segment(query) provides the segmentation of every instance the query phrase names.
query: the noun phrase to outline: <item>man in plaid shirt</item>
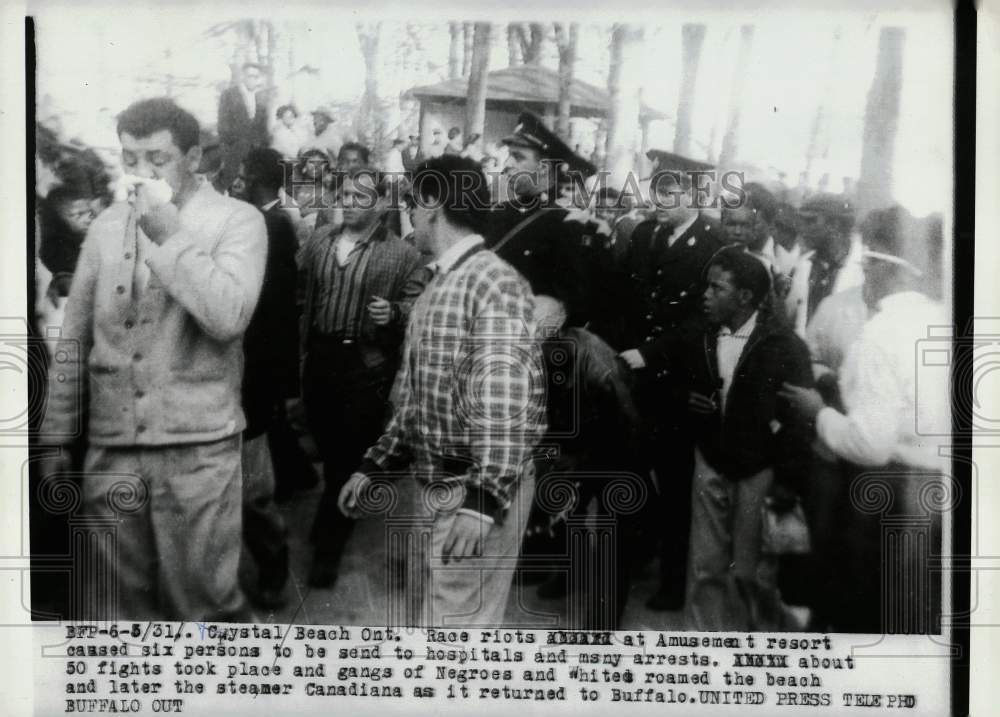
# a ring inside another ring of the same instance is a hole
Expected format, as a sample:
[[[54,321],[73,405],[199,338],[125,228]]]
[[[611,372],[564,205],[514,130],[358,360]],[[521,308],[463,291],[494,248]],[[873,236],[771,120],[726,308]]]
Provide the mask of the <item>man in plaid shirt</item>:
[[[393,392],[395,411],[382,437],[367,452],[361,466],[339,495],[341,511],[354,516],[364,512],[369,476],[406,465],[417,481],[415,513],[432,519],[430,550],[420,554],[412,574],[430,593],[423,595],[423,621],[444,626],[451,620],[466,625],[500,625],[533,495],[535,479],[533,453],[545,429],[545,377],[541,346],[535,336],[532,293],[523,276],[485,247],[480,231],[490,201],[486,180],[475,161],[447,156],[426,161],[414,174],[410,211],[418,249],[436,258],[428,268],[433,277],[411,312],[400,369]]]

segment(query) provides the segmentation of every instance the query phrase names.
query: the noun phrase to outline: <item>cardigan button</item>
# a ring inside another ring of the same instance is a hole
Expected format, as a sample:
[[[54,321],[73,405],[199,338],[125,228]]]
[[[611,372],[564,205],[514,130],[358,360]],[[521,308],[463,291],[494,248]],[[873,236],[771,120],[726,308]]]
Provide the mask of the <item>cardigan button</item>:
[[[116,292],[120,295],[125,293],[125,289],[126,290],[124,285],[118,285],[116,288]]]

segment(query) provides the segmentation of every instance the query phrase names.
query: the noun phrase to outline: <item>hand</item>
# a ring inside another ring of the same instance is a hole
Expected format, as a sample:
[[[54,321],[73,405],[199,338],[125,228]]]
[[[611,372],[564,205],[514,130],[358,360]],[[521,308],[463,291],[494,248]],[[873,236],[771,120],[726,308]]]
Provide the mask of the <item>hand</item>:
[[[704,415],[710,415],[715,413],[718,407],[714,398],[693,391],[689,393],[688,408],[692,412]]]
[[[381,297],[373,296],[371,301],[367,306],[370,316],[377,326],[385,326],[389,324],[392,314],[392,307],[389,301]]]
[[[367,475],[359,472],[354,472],[340,491],[338,502],[338,507],[345,517],[356,518],[361,517],[362,512],[359,505],[359,495],[367,486],[370,480]]]
[[[619,355],[628,365],[631,369],[636,370],[643,368],[646,366],[644,359],[638,349],[631,349],[624,351]]]
[[[171,201],[151,207],[145,206],[141,198],[142,187],[138,187],[140,197],[136,204],[137,209],[142,213],[139,219],[139,226],[148,238],[157,245],[161,245],[171,236],[180,230],[179,210]]]
[[[809,423],[814,423],[819,412],[826,406],[818,390],[797,386],[784,382],[782,388],[777,392],[777,396],[787,401],[795,414]]]
[[[481,541],[489,530],[491,526],[485,519],[468,514],[459,512],[456,516],[451,529],[445,541],[442,553],[442,560],[447,565],[450,559],[458,562],[465,558],[481,555]]]

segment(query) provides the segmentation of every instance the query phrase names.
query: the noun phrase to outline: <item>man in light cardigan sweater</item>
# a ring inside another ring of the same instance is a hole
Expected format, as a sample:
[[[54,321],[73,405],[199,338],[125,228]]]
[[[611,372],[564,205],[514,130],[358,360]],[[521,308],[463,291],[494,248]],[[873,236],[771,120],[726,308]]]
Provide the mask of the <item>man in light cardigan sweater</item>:
[[[242,337],[257,304],[263,279],[267,247],[264,220],[252,206],[220,195],[194,175],[201,156],[198,121],[168,99],[137,101],[118,117],[125,171],[148,181],[138,186],[131,203],[114,204],[94,221],[84,243],[68,302],[62,337],[68,357],[76,346],[79,360],[66,361],[51,373],[50,393],[40,444],[61,443],[84,409],[87,413],[87,453],[83,469],[81,514],[113,520],[115,541],[98,540],[85,575],[78,576],[93,603],[75,607],[82,618],[97,619],[245,620],[250,616],[236,578],[241,536],[240,434],[245,425],[240,396],[243,367]],[[43,462],[44,475],[66,469],[66,449]],[[172,191],[171,201],[156,202],[152,188],[156,180],[164,180]]]

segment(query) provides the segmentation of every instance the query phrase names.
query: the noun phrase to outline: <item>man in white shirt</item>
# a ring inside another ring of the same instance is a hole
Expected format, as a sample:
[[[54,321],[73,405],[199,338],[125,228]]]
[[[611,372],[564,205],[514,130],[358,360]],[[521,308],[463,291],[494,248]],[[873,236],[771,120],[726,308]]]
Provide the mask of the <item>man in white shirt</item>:
[[[799,212],[803,242],[805,250],[791,274],[790,286],[785,301],[786,313],[799,337],[805,337],[808,324],[823,299],[829,295],[861,284],[863,280],[860,258],[860,244],[852,233],[854,218],[854,208],[841,196],[830,194],[819,194],[809,199]]]
[[[846,357],[839,382],[844,411],[825,405],[818,392],[786,384],[782,394],[806,420],[814,421],[819,440],[826,449],[856,467],[851,488],[852,497],[873,481],[891,492],[889,504],[875,516],[879,524],[869,526],[860,509],[851,510],[842,524],[855,533],[866,531],[867,543],[859,548],[867,554],[866,563],[911,571],[915,582],[927,574],[926,557],[910,554],[880,555],[884,515],[927,516],[932,520],[932,536],[940,530],[940,514],[930,511],[922,496],[948,470],[948,460],[940,450],[950,439],[921,429],[930,425],[950,425],[949,388],[945,373],[922,372],[917,353],[921,341],[932,335],[934,327],[948,326],[950,320],[944,306],[925,295],[935,271],[928,258],[938,255],[933,246],[942,240],[932,221],[915,221],[904,209],[897,207],[874,212],[862,229],[865,239],[863,298],[873,313]],[[876,590],[869,598],[870,629],[900,632],[934,632],[940,596],[932,588],[922,595],[900,588],[880,596]],[[930,555],[940,552],[940,544],[930,543]],[[878,586],[878,574],[866,576]]]

